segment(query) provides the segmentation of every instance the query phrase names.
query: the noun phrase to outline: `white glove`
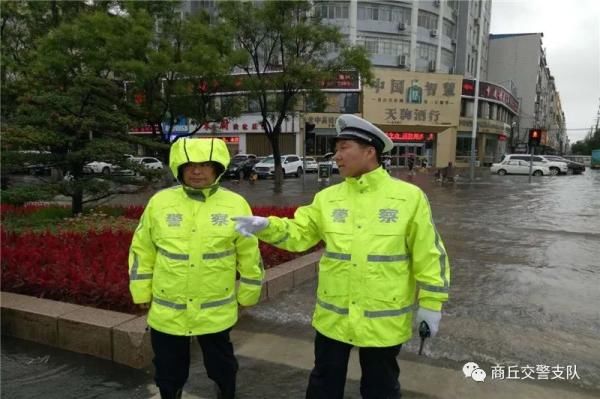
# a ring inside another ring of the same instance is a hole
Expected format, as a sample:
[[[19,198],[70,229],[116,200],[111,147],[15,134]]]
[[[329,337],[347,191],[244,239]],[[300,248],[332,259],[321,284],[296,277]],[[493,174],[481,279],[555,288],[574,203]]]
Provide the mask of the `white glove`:
[[[266,217],[252,216],[240,216],[231,218],[232,220],[236,222],[235,229],[236,231],[245,236],[248,237],[257,232],[261,231],[269,225],[269,221]]]
[[[429,327],[430,331],[431,337],[434,337],[437,333],[439,328],[439,324],[441,319],[441,311],[435,311],[420,307],[419,308],[416,317],[417,328],[419,328],[422,321],[425,321]]]

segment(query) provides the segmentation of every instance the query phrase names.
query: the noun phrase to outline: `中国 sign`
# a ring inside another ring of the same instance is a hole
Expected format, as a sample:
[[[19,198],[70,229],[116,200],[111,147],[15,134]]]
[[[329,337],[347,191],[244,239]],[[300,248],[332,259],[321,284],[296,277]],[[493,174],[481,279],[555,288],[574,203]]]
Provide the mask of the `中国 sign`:
[[[460,110],[461,93],[460,89],[462,81],[461,77],[457,75],[435,74],[402,71],[397,69],[383,68],[374,68],[374,78],[372,86],[365,86],[363,91],[364,99],[363,115],[370,122],[381,125],[412,125],[416,126],[449,127],[458,126]]]

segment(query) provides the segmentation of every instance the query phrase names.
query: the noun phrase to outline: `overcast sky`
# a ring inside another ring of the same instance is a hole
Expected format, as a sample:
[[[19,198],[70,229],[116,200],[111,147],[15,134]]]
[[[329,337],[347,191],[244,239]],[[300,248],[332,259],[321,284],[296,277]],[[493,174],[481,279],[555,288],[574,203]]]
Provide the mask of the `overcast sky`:
[[[551,73],[555,78],[555,83],[560,94],[563,110],[565,114],[567,129],[589,128],[596,121],[600,99],[600,0],[492,0],[492,12],[490,34],[543,32],[543,45],[546,49],[547,61]],[[584,138],[588,131],[576,130],[567,130],[571,143]]]

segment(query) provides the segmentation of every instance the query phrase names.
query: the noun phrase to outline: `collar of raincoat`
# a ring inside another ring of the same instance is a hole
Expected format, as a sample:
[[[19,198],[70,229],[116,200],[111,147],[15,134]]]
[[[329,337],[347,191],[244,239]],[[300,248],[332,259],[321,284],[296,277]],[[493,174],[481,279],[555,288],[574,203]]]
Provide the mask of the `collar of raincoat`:
[[[376,189],[382,182],[389,178],[389,175],[381,166],[356,178],[354,177],[349,177],[345,180],[348,184],[351,189],[359,191],[363,190],[367,190],[371,191]]]
[[[204,202],[217,191],[220,186],[217,179],[215,183],[209,187],[203,188],[193,188],[184,184],[182,184],[183,189],[187,196],[191,199],[199,201]]]

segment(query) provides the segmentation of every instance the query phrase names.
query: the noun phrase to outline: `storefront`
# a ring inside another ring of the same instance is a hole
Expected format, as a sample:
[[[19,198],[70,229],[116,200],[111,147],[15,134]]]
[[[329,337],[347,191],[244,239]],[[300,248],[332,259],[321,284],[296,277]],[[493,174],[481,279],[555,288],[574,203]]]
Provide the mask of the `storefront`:
[[[501,86],[486,82],[480,82],[479,93],[477,127],[475,146],[475,157],[477,165],[488,166],[501,160],[503,154],[510,152],[510,139],[513,133],[512,124],[516,117],[519,107],[517,99],[509,92]],[[462,85],[462,99],[461,114],[456,144],[456,166],[468,166],[471,155],[475,84],[473,80],[464,79]]]
[[[391,166],[402,167],[406,167],[412,157],[416,165],[432,165],[433,159],[433,150],[435,143],[435,133],[406,132],[385,132],[391,138],[394,143],[394,147],[390,153],[391,159]]]
[[[262,119],[260,114],[247,114],[234,118],[227,118],[220,122],[210,123],[204,124],[198,131],[194,133],[193,137],[216,137],[225,140],[227,144],[231,154],[244,153],[254,154],[260,156],[264,156],[272,154],[272,147],[261,125]],[[298,115],[291,115],[282,123],[281,130],[281,134],[279,137],[281,154],[296,153],[301,149],[300,136],[300,121]],[[190,126],[191,131],[195,130],[196,126]]]
[[[507,146],[510,129],[510,125],[496,121],[479,119],[478,124],[478,134],[476,135],[475,150],[475,155],[477,163],[482,166],[488,166],[495,162],[499,162],[503,154],[507,153]],[[472,119],[461,117],[457,136],[456,159],[457,165],[468,166],[471,153],[472,131]]]
[[[432,74],[404,71],[393,68],[373,68],[375,77],[373,86],[365,86],[363,92],[363,117],[378,126],[391,137],[395,144],[391,153],[393,166],[406,166],[410,157],[416,157],[418,162],[426,161],[429,166],[441,167],[454,160],[456,141],[456,132],[458,127],[460,108],[460,90],[462,78],[456,75]]]

